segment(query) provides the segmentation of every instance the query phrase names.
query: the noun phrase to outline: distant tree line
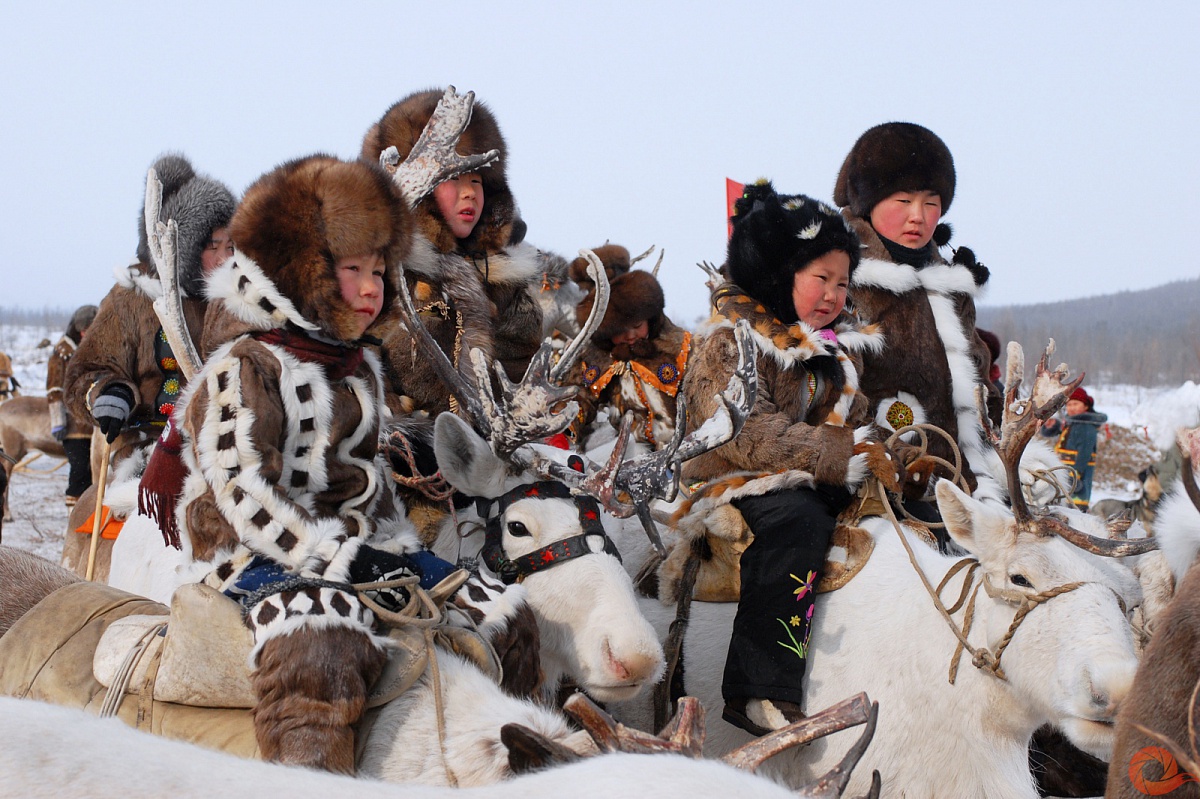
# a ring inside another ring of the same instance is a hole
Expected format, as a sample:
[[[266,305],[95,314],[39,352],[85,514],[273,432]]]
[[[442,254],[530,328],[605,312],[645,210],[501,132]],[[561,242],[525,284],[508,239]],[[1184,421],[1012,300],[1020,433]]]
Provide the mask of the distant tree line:
[[[978,308],[977,325],[995,332],[1005,346],[1010,339],[1020,342],[1030,363],[1052,337],[1056,342],[1054,365],[1065,361],[1074,373],[1085,371],[1089,385],[1122,383],[1144,386],[1175,386],[1190,380],[1200,382],[1200,279],[1173,282],[1156,288],[1052,303]]]

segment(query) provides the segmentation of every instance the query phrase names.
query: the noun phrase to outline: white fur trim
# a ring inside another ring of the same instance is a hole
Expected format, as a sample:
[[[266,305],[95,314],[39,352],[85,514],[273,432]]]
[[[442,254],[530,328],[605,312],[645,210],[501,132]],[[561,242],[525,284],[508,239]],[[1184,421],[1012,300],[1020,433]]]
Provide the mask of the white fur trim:
[[[913,424],[924,424],[928,417],[921,404],[914,395],[900,390],[896,396],[882,399],[876,408],[875,421],[880,427],[890,432],[894,432],[896,428],[887,420],[887,415],[893,404],[899,402],[906,406],[913,412]],[[914,431],[904,435],[901,439],[912,442],[918,434]]]
[[[458,253],[440,253],[426,237],[417,234],[409,254],[403,263],[405,269],[434,282],[441,282],[466,269],[473,269],[489,283],[530,283],[540,276],[541,270],[537,248],[527,243],[511,246],[499,252],[487,254],[487,258],[469,259]]]
[[[930,289],[927,294],[939,337],[944,346],[951,379],[951,393],[958,429],[958,444],[973,472],[986,472],[985,454],[990,448],[985,446],[976,403],[975,387],[982,384],[970,351],[971,343],[964,330],[952,297]]]
[[[157,277],[143,272],[137,263],[124,267],[119,267],[113,270],[117,284],[125,288],[135,290],[154,301],[163,295],[161,283]]]
[[[881,354],[886,346],[886,338],[879,326],[875,325],[868,325],[860,329],[853,329],[848,326],[840,327],[836,331],[839,344],[846,350],[853,353],[868,352],[875,355]]]
[[[978,290],[973,274],[966,266],[950,264],[932,264],[917,271],[917,275],[921,283],[927,290],[944,294],[949,293],[960,293],[975,297]]]
[[[1161,550],[1173,572],[1177,585],[1200,553],[1200,515],[1184,491],[1181,483],[1177,483],[1158,509],[1154,525]]]
[[[206,294],[209,300],[222,303],[227,310],[240,320],[258,330],[268,330],[283,327],[288,321],[308,331],[318,331],[318,326],[305,319],[291,302],[249,256],[236,249],[234,255],[206,277]],[[264,300],[272,305],[275,310],[268,312],[262,305]]]
[[[851,279],[852,286],[880,288],[896,294],[904,293],[919,288],[922,284],[917,270],[909,265],[869,258],[861,260]]]
[[[867,462],[867,453],[861,453],[852,456],[848,462],[845,481],[846,487],[852,491],[856,490],[868,476],[870,472]]]

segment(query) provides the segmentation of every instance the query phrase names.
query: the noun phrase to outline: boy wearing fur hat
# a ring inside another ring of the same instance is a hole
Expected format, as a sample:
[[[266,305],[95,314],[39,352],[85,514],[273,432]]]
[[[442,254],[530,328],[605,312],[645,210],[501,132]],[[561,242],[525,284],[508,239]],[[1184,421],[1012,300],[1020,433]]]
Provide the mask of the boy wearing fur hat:
[[[256,739],[264,759],[346,773],[354,772],[354,727],[363,713],[366,694],[387,661],[382,642],[374,630],[374,616],[350,584],[397,576],[433,577],[412,559],[363,545],[379,526],[400,529],[376,454],[383,403],[383,381],[378,356],[363,344],[381,312],[397,295],[398,265],[411,244],[411,219],[394,183],[379,166],[317,155],[283,164],[250,186],[230,225],[238,250],[208,280],[209,297],[226,312],[221,335],[174,417],[180,426],[186,475],[175,514],[194,559],[211,568],[204,582],[238,600],[254,637],[252,684],[258,699],[254,712]]]
[[[110,445],[113,470],[109,480],[112,487],[139,479],[155,443],[186,384],[152,304],[163,292],[150,252],[142,209],[138,217],[137,261],[116,271],[117,283],[100,303],[96,316],[68,365],[62,392],[69,413],[78,418],[92,419]],[[182,155],[167,154],[152,164],[162,184],[161,222],[173,220],[178,224],[177,247],[184,319],[195,342],[202,342],[206,305],[203,289],[204,276],[233,252],[227,229],[237,201],[224,184],[197,173]],[[64,564],[81,569],[86,561],[87,543],[84,536],[68,535],[64,543]],[[77,529],[92,511],[93,499],[77,503],[69,529]],[[101,544],[111,549],[111,540]]]
[[[930,423],[950,433],[965,455],[964,476],[973,491],[982,468],[985,448],[975,400],[975,386],[987,386],[989,415],[998,422],[1001,398],[987,376],[991,358],[975,327],[975,300],[989,276],[967,248],[959,248],[948,263],[937,250],[949,242],[950,227],[938,224],[954,198],[956,175],[950,150],[934,132],[913,123],[891,122],[870,128],[859,138],[841,166],[833,196],[862,243],[862,260],[850,285],[849,299],[859,317],[880,327],[887,343],[881,351],[865,353],[862,389],[870,400],[870,412],[876,423],[889,432],[912,423]],[[905,494],[923,494],[928,475],[913,469]],[[937,436],[930,436],[930,454],[954,461],[947,444]]]
[[[1044,423],[1042,434],[1049,437],[1057,436],[1055,450],[1062,462],[1071,468],[1074,478],[1072,502],[1076,508],[1086,512],[1089,505],[1100,431],[1108,419],[1106,414],[1094,412],[1094,399],[1080,386],[1075,389],[1066,403],[1065,420],[1049,419]]]
[[[815,590],[839,513],[849,503],[852,493],[872,471],[894,490],[899,484],[899,462],[878,440],[866,417],[866,399],[859,393],[859,365],[862,354],[882,349],[881,336],[843,311],[846,289],[858,265],[859,243],[854,233],[833,208],[803,195],[778,196],[768,182],[751,185],[736,204],[723,284],[713,289],[713,313],[696,347],[686,390],[691,424],[710,417],[738,354],[732,328],[739,319],[749,321],[757,351],[759,386],[756,402],[740,434],[733,440],[684,464],[684,479],[705,482],[680,512],[682,528],[692,515],[709,515],[719,504],[734,504],[755,538],[741,556],[740,599],[723,680],[724,719],[757,735],[802,717],[803,685]]]
[[[617,245],[607,245],[594,250],[610,275],[610,297],[603,320],[591,339],[570,379],[585,389],[580,395],[580,414],[569,430],[579,442],[602,408],[609,405],[616,411],[610,419],[618,427],[626,411],[633,411],[635,437],[656,449],[671,440],[676,424],[676,396],[686,371],[692,338],[690,333],[676,326],[664,313],[665,300],[661,285],[651,272],[630,269],[629,251]],[[577,323],[582,327],[592,310],[595,297],[593,286],[576,310]]]
[[[52,434],[62,443],[69,463],[69,477],[65,494],[68,507],[74,506],[84,491],[91,485],[92,479],[90,463],[92,424],[91,417],[80,417],[69,412],[64,402],[63,388],[67,367],[97,313],[96,305],[83,305],[75,311],[62,337],[55,346],[47,365],[46,389]]]

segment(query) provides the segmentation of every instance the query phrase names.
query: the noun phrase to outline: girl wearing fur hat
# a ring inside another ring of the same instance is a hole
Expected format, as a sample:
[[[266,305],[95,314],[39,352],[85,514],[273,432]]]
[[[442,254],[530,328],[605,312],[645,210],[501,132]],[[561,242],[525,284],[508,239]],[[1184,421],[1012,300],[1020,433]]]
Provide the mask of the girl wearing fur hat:
[[[473,380],[467,352],[479,347],[488,358],[501,360],[510,379],[518,382],[541,343],[542,313],[536,298],[540,285],[541,264],[535,247],[523,242],[525,224],[520,218],[506,176],[506,144],[493,114],[484,103],[476,101],[469,125],[460,138],[457,151],[465,156],[499,150],[500,158],[486,169],[443,182],[413,209],[416,230],[413,245],[403,264],[410,289],[427,329],[468,378]],[[382,325],[386,371],[391,389],[407,411],[422,410],[434,415],[449,408],[449,393],[428,364],[414,355],[417,349],[402,325],[390,323]],[[444,93],[442,89],[414,92],[389,108],[364,136],[361,158],[376,164],[383,149],[397,147],[401,160],[408,156]]]
[[[757,735],[802,717],[803,679],[808,659],[807,644],[815,591],[839,512],[850,502],[851,493],[873,471],[889,486],[898,487],[898,462],[876,439],[873,427],[866,425],[866,400],[859,392],[859,364],[863,353],[880,351],[884,343],[875,329],[862,327],[843,310],[846,288],[858,264],[859,240],[833,209],[804,195],[780,196],[765,182],[750,186],[736,204],[725,272],[728,281],[713,290],[713,314],[695,351],[686,395],[692,424],[712,416],[731,363],[737,360],[733,326],[740,318],[749,321],[758,353],[759,388],[756,404],[737,438],[684,464],[684,479],[705,482],[681,512],[681,528],[693,517],[706,516],[720,504],[734,504],[755,538],[741,556],[740,598],[723,681],[724,719]]]
[[[655,448],[667,443],[674,433],[676,422],[676,396],[686,371],[692,338],[690,333],[676,326],[664,313],[665,302],[662,287],[651,272],[630,269],[629,251],[618,245],[607,245],[594,251],[611,274],[609,302],[601,325],[594,334],[569,380],[586,389],[580,394],[580,414],[569,430],[579,442],[602,408],[612,407],[609,421],[616,427],[627,410],[634,414],[636,438]],[[594,301],[594,290],[575,309],[577,321],[582,326],[591,312]]]
[[[862,389],[869,400],[870,413],[879,426],[889,431],[914,423],[931,423],[953,435],[965,457],[964,475],[973,491],[983,467],[984,443],[975,402],[975,386],[987,387],[989,414],[999,422],[1000,394],[988,378],[991,356],[975,328],[975,299],[985,286],[989,273],[966,247],[958,248],[948,263],[937,250],[949,242],[950,228],[938,223],[954,198],[956,175],[950,151],[939,137],[924,127],[912,123],[890,122],[869,129],[855,142],[838,175],[833,196],[862,243],[862,260],[850,284],[849,299],[859,317],[881,327],[886,343],[881,351],[865,353]],[[905,494],[923,496],[928,484],[928,473],[914,468]],[[948,445],[937,436],[930,436],[931,454],[953,461]]]
[[[152,302],[163,293],[147,241],[143,211],[138,217],[137,261],[116,271],[117,283],[100,303],[96,316],[66,369],[62,393],[69,413],[76,418],[92,419],[111,446],[110,495],[121,496],[120,484],[138,481],[155,442],[182,393],[186,381],[167,342]],[[233,252],[227,229],[235,209],[236,199],[224,184],[195,172],[187,158],[169,153],[152,164],[162,184],[161,222],[173,220],[179,225],[177,245],[184,320],[196,343],[203,341],[206,306],[203,288],[205,276]],[[88,544],[85,536],[68,534],[64,543],[64,564],[81,571],[86,567]],[[69,529],[77,530],[92,511],[93,497],[86,492],[73,510]],[[97,574],[104,579],[112,541],[105,540],[97,554]]]
[[[541,342],[543,317],[538,298],[543,267],[537,249],[523,241],[525,227],[506,179],[507,147],[495,117],[486,105],[476,100],[468,126],[459,139],[457,150],[461,155],[476,155],[497,149],[500,159],[478,173],[469,173],[444,182],[413,208],[415,227],[413,245],[404,262],[405,278],[424,326],[469,383],[475,380],[468,352],[478,347],[489,361],[500,360],[510,380],[519,382]],[[392,463],[399,478],[415,487],[400,486],[401,495],[425,540],[431,541],[447,511],[446,502],[428,496],[419,489],[437,472],[432,453],[432,420],[441,412],[453,408],[450,392],[427,359],[420,357],[413,337],[400,321],[398,309],[391,309],[379,324],[388,405],[401,420],[390,433],[403,436],[413,454],[413,463]],[[396,147],[402,160],[410,154],[444,92],[438,88],[413,93],[390,107],[363,137],[361,160],[376,164],[385,148]]]

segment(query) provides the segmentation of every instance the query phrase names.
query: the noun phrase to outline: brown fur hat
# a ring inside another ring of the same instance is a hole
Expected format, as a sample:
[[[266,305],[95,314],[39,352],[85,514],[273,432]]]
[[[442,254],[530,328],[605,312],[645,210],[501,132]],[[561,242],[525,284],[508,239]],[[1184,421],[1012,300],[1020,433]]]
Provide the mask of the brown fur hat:
[[[258,179],[246,193],[232,221],[230,231],[238,250],[251,258],[284,296],[291,300],[303,317],[337,340],[347,342],[357,337],[352,312],[343,299],[333,264],[340,258],[375,253],[382,254],[385,264],[383,309],[389,308],[398,294],[398,264],[407,256],[412,240],[412,218],[393,181],[380,166],[360,162],[344,162],[331,156],[318,154],[283,164]]]
[[[461,242],[453,235],[439,211],[432,195],[423,199],[414,210],[418,228],[440,252],[451,252],[460,249],[470,254],[494,252],[523,239],[525,225],[520,218],[506,176],[507,147],[495,117],[485,104],[477,100],[474,104],[470,122],[458,141],[457,152],[462,155],[482,154],[490,150],[499,150],[499,160],[480,171],[484,193],[484,207],[478,222],[469,237]],[[360,157],[371,163],[378,163],[381,152],[392,145],[396,147],[402,160],[410,154],[444,93],[444,89],[430,89],[411,94],[392,105],[364,136]]]
[[[931,131],[917,124],[901,122],[889,122],[872,127],[860,136],[847,156],[839,172],[834,189],[833,200],[841,207],[849,207],[856,216],[867,220],[875,205],[896,191],[933,191],[940,195],[943,213],[949,210],[955,191],[956,175],[952,155],[943,141]]]
[[[81,339],[82,335],[94,320],[99,308],[95,305],[87,304],[76,309],[71,318],[64,334],[78,343]]]
[[[607,243],[599,247],[592,248],[592,252],[598,257],[604,268],[610,284],[619,276],[629,272],[631,265],[631,257],[629,251],[623,246]],[[586,291],[590,292],[594,290],[594,283],[587,271],[587,259],[580,255],[569,264],[569,277]]]
[[[649,340],[657,337],[663,325],[665,302],[663,290],[656,278],[650,272],[642,270],[631,270],[616,277],[611,281],[609,302],[601,324],[592,338],[596,344],[611,344],[612,337],[643,321],[649,321]],[[595,294],[591,292],[576,308],[576,319],[582,327],[593,307]]]
[[[173,219],[178,227],[177,250],[179,258],[180,286],[188,297],[202,297],[204,276],[200,257],[211,239],[214,230],[228,225],[235,211],[236,201],[231,191],[221,182],[203,175],[198,175],[184,156],[172,153],[159,157],[152,166],[162,186],[162,205],[159,217],[163,223]],[[139,262],[153,267],[144,220],[144,202],[139,216],[137,257]]]
[[[792,324],[798,321],[792,298],[794,275],[815,259],[834,251],[843,251],[848,255],[851,276],[860,261],[860,246],[858,237],[838,212],[825,204],[805,195],[778,195],[770,182],[764,180],[747,186],[742,197],[736,201],[732,232],[727,247],[726,273],[731,281],[764,306],[782,323]]]

